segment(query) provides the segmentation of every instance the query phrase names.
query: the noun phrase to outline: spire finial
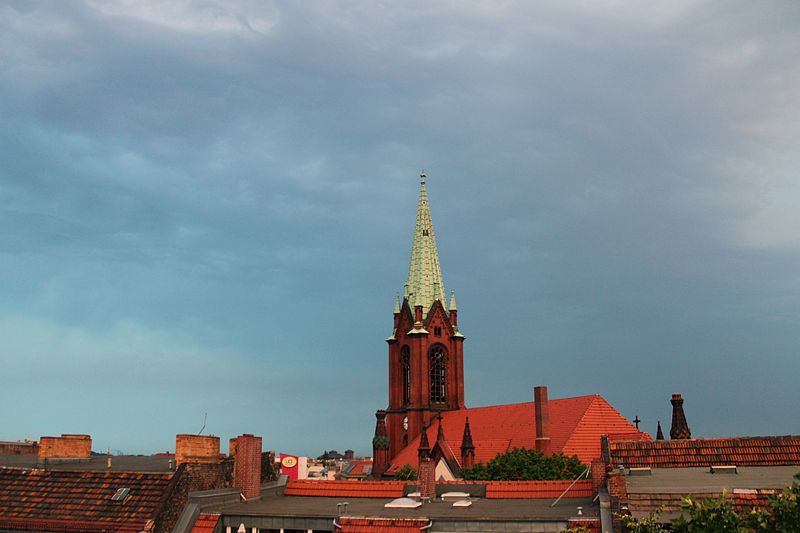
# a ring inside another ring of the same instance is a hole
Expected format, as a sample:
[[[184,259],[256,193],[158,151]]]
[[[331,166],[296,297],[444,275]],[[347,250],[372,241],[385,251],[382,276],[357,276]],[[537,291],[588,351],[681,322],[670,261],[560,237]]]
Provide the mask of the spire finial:
[[[426,184],[426,179],[427,177],[426,172],[423,168],[420,172],[420,184],[423,186],[427,185]]]

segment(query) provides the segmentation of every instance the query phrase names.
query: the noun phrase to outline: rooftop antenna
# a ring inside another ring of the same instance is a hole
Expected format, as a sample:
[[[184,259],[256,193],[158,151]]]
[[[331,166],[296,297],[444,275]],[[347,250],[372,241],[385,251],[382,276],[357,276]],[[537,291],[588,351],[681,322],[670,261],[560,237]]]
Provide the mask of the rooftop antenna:
[[[201,435],[204,430],[206,426],[207,418],[207,413],[208,412],[204,413],[204,420],[203,425],[199,432],[198,431],[198,435]]]

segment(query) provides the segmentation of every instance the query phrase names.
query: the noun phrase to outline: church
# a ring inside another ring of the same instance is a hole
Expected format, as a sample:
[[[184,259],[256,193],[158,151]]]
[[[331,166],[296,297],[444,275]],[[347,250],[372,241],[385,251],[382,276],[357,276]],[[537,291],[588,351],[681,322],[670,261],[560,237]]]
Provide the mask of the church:
[[[560,452],[578,456],[585,465],[600,458],[601,436],[606,435],[629,439],[650,440],[650,435],[640,431],[599,395],[549,400],[546,387],[536,387],[534,402],[472,408],[466,408],[464,380],[464,336],[458,327],[458,312],[454,291],[446,296],[426,186],[426,174],[420,174],[420,191],[408,275],[401,300],[398,295],[394,305],[392,333],[388,338],[388,407],[376,412],[376,426],[373,441],[373,478],[391,478],[404,465],[416,466],[418,450],[430,447],[436,466],[436,479],[457,479],[462,468],[468,468],[479,462],[487,463],[497,455],[515,448],[534,448],[547,454]]]

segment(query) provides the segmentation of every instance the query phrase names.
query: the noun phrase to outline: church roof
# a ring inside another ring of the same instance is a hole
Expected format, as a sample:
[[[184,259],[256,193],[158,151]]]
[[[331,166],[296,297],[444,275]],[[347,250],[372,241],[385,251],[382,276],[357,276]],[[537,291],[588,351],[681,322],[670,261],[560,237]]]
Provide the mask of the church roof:
[[[434,230],[431,217],[426,187],[426,176],[423,172],[420,177],[421,181],[418,208],[413,240],[408,277],[404,290],[404,296],[412,307],[419,305],[428,310],[437,298],[445,305],[445,293]]]
[[[648,439],[649,435],[640,432],[599,394],[570,398],[549,400],[551,448],[555,452],[562,452],[569,456],[576,454],[583,463],[588,464],[593,460],[601,457],[601,436],[618,434],[635,435]],[[441,412],[446,443],[454,451],[460,450],[466,416],[468,416],[475,452],[475,463],[491,461],[495,456],[515,448],[535,448],[536,430],[535,425],[534,402],[520,403]],[[416,465],[419,436],[398,453],[386,473],[391,474],[406,464]],[[435,439],[438,428],[436,423],[427,429],[429,441]],[[460,453],[453,454],[460,462]]]

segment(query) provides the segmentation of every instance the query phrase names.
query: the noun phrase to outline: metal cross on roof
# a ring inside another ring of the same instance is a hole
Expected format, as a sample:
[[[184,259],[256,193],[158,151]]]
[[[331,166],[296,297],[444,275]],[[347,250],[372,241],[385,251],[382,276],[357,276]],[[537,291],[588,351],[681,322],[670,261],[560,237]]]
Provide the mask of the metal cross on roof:
[[[635,424],[637,431],[639,428],[639,424],[641,421],[638,417],[638,415],[636,415],[633,421],[633,423]]]

